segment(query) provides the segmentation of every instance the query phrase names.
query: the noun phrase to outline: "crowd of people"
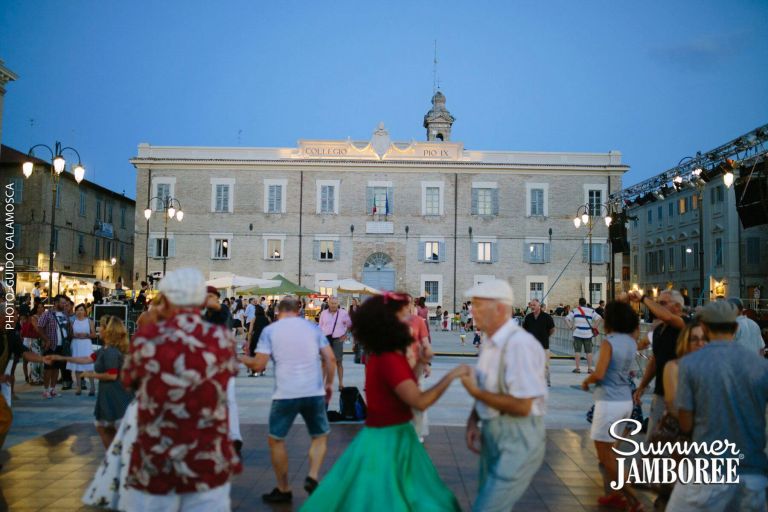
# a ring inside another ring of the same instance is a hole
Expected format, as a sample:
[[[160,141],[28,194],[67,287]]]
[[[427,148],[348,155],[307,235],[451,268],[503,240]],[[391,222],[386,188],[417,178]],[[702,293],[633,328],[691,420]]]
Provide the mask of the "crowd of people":
[[[479,455],[479,485],[473,511],[509,511],[529,487],[544,459],[546,436],[544,422],[551,383],[549,340],[555,330],[554,316],[535,298],[524,314],[513,308],[513,291],[505,280],[491,280],[471,288],[458,316],[458,328],[483,337],[476,365],[457,364],[430,387],[426,383],[433,358],[430,314],[423,299],[389,291],[342,309],[337,298],[329,296],[317,318],[306,318],[306,302],[289,295],[279,300],[224,298],[194,269],[182,269],[167,273],[156,296],[140,317],[132,340],[120,318],[102,317],[98,334],[84,304],[75,306],[66,296],[56,297],[50,310],[19,308],[18,332],[4,331],[0,360],[3,389],[10,388],[16,358],[22,362],[28,383],[42,379],[45,399],[56,398],[59,371],[76,392],[97,393],[93,420],[106,450],[105,458],[83,499],[88,504],[124,510],[230,510],[230,479],[242,469],[242,446],[234,380],[242,363],[254,377],[272,365],[274,388],[268,422],[268,444],[277,485],[261,499],[269,504],[293,501],[286,436],[300,414],[311,438],[304,490],[309,496],[302,510],[460,510],[457,499],[441,479],[422,444],[429,431],[426,412],[458,380],[474,402],[466,422],[466,447]],[[767,486],[766,407],[768,403],[768,367],[761,338],[738,299],[713,302],[688,316],[682,295],[669,289],[653,299],[638,292],[623,293],[614,301],[591,308],[583,298],[564,318],[573,335],[576,373],[581,373],[581,353],[586,353],[587,369],[582,388],[594,388],[591,433],[607,492],[597,500],[600,506],[639,511],[643,506],[631,484],[614,491],[607,483],[620,479],[611,426],[631,416],[653,382],[646,442],[657,442],[661,435],[703,443],[730,440],[745,454],[738,468],[739,485],[662,485],[655,487],[659,504],[674,510],[764,510]],[[351,338],[365,355],[365,425],[322,479],[320,475],[330,433],[327,407],[334,392],[344,392],[344,346]],[[636,390],[631,376],[636,354],[649,342],[652,354]],[[0,448],[10,424],[12,391],[0,397]],[[639,308],[651,313],[656,322],[647,339],[639,337]],[[593,341],[600,327],[603,337],[596,362],[592,360]]]

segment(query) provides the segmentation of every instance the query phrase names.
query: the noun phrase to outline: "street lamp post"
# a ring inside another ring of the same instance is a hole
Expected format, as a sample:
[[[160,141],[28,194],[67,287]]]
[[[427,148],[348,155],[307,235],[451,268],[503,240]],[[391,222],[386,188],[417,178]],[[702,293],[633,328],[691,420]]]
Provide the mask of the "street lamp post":
[[[594,218],[602,215],[605,210],[604,222],[608,228],[612,222],[611,211],[608,205],[600,203],[596,204],[591,204],[587,203],[578,207],[576,214],[573,220],[574,224],[577,230],[583,223],[588,230],[588,254],[589,276],[589,291],[588,289],[589,304],[592,305],[594,301],[592,297],[593,279],[592,237],[594,224]]]
[[[85,173],[85,169],[82,164],[80,154],[75,148],[69,147],[63,147],[61,143],[56,140],[53,150],[50,146],[43,144],[38,144],[31,147],[28,152],[30,159],[24,162],[22,166],[22,171],[25,177],[29,180],[34,170],[34,163],[31,159],[34,155],[35,148],[45,148],[51,153],[51,165],[50,170],[52,186],[51,213],[51,230],[49,244],[49,261],[48,270],[49,276],[48,299],[50,304],[53,288],[53,283],[55,248],[55,220],[57,191],[61,173],[65,171],[66,161],[63,155],[65,151],[73,152],[77,157],[78,162],[72,171],[78,185],[83,180]]]
[[[170,196],[161,197],[156,195],[149,200],[150,205],[144,210],[144,216],[148,222],[152,214],[151,202],[157,200],[162,206],[162,210],[164,214],[164,232],[162,248],[163,266],[163,277],[165,277],[169,245],[167,236],[168,224],[168,220],[175,217],[177,221],[181,222],[184,215],[180,202],[176,199]]]

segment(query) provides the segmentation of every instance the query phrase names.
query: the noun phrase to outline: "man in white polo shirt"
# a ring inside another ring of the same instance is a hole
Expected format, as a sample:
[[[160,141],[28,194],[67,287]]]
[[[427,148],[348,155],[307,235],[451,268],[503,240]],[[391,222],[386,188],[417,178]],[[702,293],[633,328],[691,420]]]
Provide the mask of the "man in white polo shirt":
[[[261,497],[267,503],[291,502],[292,494],[288,479],[288,461],[285,439],[297,415],[301,414],[312,440],[309,451],[309,471],[304,483],[305,490],[310,493],[317,487],[319,470],[326,452],[327,436],[330,430],[327,418],[327,403],[331,396],[336,364],[333,353],[327,339],[317,325],[297,316],[301,305],[298,298],[287,296],[278,303],[279,320],[264,328],[259,339],[255,357],[242,356],[241,361],[256,372],[264,371],[269,360],[273,361],[275,368],[275,386],[269,420],[269,442],[273,467],[278,485],[269,493]]]
[[[486,512],[509,511],[524,493],[543,461],[545,449],[545,434],[543,418],[548,394],[546,379],[546,355],[541,345],[534,336],[522,329],[512,319],[513,292],[507,281],[493,280],[480,284],[465,292],[472,300],[475,325],[483,332],[484,338],[475,371],[461,380],[469,393],[476,401],[467,423],[466,439],[469,449],[480,454],[480,476],[478,496],[472,510]]]

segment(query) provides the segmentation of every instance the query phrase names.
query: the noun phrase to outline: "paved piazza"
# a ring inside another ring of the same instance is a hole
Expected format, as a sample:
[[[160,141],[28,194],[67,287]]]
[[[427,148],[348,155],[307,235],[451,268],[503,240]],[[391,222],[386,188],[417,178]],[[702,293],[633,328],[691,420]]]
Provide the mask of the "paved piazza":
[[[39,388],[20,383],[16,391],[20,398],[14,405],[14,424],[6,442],[6,451],[0,454],[0,510],[43,510],[48,511],[97,510],[82,506],[80,499],[101,459],[103,449],[91,421],[94,398],[63,392],[63,398],[42,401]],[[603,492],[594,449],[588,435],[585,413],[592,403],[591,395],[577,388],[584,376],[571,373],[572,359],[557,359],[552,361],[552,385],[546,422],[548,439],[546,460],[530,488],[515,509],[529,511],[596,510],[595,501]],[[259,495],[272,489],[274,482],[266,439],[266,425],[273,382],[269,369],[265,377],[249,378],[242,369],[236,383],[244,443],[245,471],[233,480],[232,499],[233,510],[298,510],[306,495],[300,488],[306,471],[308,439],[302,426],[294,427],[289,437],[290,477],[295,489],[293,506],[263,505]],[[468,509],[475,496],[477,484],[477,457],[466,449],[463,428],[472,401],[457,381],[429,412],[430,434],[425,444],[442,478],[456,495],[464,509]],[[454,365],[474,362],[471,338],[462,346],[457,333],[436,332],[433,345],[438,353],[430,381],[435,382]],[[333,424],[327,457],[323,466],[323,474],[343,452],[361,426],[352,424]],[[345,355],[345,384],[363,387],[363,366],[352,364],[352,355]],[[647,510],[652,507],[647,495],[643,495]],[[337,408],[339,398],[335,396],[330,408]]]

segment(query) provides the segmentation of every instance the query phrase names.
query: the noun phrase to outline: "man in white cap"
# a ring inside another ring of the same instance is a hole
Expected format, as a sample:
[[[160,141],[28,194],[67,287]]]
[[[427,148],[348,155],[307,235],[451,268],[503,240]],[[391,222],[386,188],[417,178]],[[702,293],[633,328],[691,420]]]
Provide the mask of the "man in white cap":
[[[156,322],[145,323],[136,333],[122,373],[123,385],[136,390],[138,405],[137,436],[134,442],[126,484],[129,489],[126,498],[128,510],[157,511],[204,510],[208,512],[230,511],[230,476],[240,470],[240,461],[228,436],[227,384],[236,373],[233,333],[226,327],[209,323],[201,317],[201,309],[206,299],[206,288],[202,274],[197,269],[187,268],[170,272],[162,279],[159,290],[168,302]]]
[[[486,512],[509,511],[523,494],[543,461],[545,450],[545,433],[543,420],[548,392],[545,374],[546,356],[542,347],[535,337],[518,326],[512,319],[513,293],[508,281],[492,279],[467,290],[466,295],[472,299],[474,321],[485,337],[474,372],[462,378],[462,382],[469,393],[476,401],[467,423],[466,439],[469,449],[481,455],[479,492],[472,510]],[[482,429],[477,425],[482,420]]]

